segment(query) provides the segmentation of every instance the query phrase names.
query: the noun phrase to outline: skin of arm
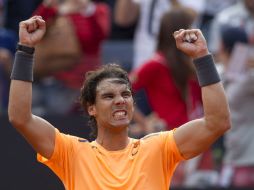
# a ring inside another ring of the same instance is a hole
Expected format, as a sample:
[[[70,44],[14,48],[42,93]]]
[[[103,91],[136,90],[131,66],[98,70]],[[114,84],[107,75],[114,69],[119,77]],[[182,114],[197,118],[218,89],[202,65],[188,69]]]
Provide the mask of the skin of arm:
[[[204,110],[204,117],[200,119],[193,120],[183,125],[175,130],[174,135],[175,140],[180,152],[185,159],[189,159],[194,157],[203,152],[231,127],[230,118],[229,107],[226,98],[224,90],[221,82],[219,82],[214,84],[202,87],[202,98]],[[200,30],[196,29],[190,30],[180,30],[175,32],[174,35],[178,49],[179,49],[194,59],[202,57],[209,54],[207,47],[206,41],[202,34]]]
[[[117,0],[115,6],[114,13],[114,17],[115,23],[119,25],[120,26],[124,27],[129,26],[137,21],[139,15],[140,9],[139,4],[134,2],[133,0]],[[131,9],[131,13],[130,15],[130,11]]]
[[[9,102],[8,111],[9,119],[13,127],[17,129],[17,131],[21,133],[31,146],[39,153],[46,158],[50,158],[52,154],[54,149],[55,135],[55,130],[53,126],[49,123],[43,119],[32,114],[31,110],[32,94],[32,83],[24,81],[16,80],[11,81]],[[24,45],[30,47],[34,47],[42,38],[45,33],[46,28],[44,20],[39,16],[34,16],[29,19],[21,22],[20,21],[19,30],[19,44]]]

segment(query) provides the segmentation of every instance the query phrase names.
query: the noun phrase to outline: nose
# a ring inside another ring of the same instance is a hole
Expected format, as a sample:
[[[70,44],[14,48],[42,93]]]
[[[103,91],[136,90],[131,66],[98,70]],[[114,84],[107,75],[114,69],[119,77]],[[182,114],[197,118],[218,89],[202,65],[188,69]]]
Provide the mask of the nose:
[[[115,104],[117,105],[121,105],[126,103],[126,99],[125,101],[124,97],[120,96],[116,96],[115,99]]]

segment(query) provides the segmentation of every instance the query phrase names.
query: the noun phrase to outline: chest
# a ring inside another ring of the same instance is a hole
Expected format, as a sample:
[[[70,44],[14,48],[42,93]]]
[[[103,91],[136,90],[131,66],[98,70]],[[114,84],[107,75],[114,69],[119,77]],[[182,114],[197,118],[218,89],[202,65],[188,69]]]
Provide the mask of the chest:
[[[132,146],[129,150],[120,153],[114,154],[106,154],[102,151],[97,148],[93,148],[89,153],[83,154],[78,155],[75,160],[73,173],[71,178],[75,181],[72,183],[79,187],[87,187],[85,189],[119,189],[123,190],[144,189],[150,190],[160,189],[164,189],[166,183],[163,162],[161,153],[158,151],[150,151],[144,150],[136,145],[136,147]]]

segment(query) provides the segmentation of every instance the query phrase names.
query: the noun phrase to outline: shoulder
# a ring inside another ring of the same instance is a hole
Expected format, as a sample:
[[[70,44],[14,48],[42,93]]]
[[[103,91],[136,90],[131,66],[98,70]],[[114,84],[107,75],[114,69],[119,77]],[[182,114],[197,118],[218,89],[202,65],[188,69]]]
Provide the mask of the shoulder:
[[[83,145],[85,143],[89,144],[88,143],[90,142],[86,139],[81,137],[78,137],[73,135],[67,134],[60,132],[57,128],[56,131],[56,142],[60,144],[64,144],[66,145],[75,148],[73,147],[78,147],[79,145]]]
[[[163,144],[170,139],[174,140],[173,139],[173,131],[163,131],[159,132],[153,133],[147,135],[140,139],[143,141],[146,142],[156,142],[162,144]]]
[[[140,142],[148,147],[150,147],[149,149],[153,150],[158,148],[164,151],[173,153],[178,155],[179,153],[178,148],[175,141],[173,133],[174,133],[174,130],[169,130],[171,131],[163,131],[155,133],[150,134],[146,136],[141,139],[140,138]]]
[[[165,158],[172,162],[173,159],[176,163],[177,162],[184,159],[180,153],[175,141],[174,136],[174,129],[169,131],[164,131],[156,133],[153,133],[146,136],[139,140],[142,143],[143,147],[147,148],[150,152],[154,151],[159,150],[165,155],[167,155]]]

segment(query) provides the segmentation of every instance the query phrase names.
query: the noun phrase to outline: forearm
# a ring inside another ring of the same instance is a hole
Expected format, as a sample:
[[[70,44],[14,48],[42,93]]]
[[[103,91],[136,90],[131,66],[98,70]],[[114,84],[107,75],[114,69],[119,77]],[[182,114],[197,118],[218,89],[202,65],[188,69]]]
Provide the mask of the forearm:
[[[200,85],[201,85],[202,93],[202,98],[204,110],[204,115],[205,123],[209,130],[213,130],[216,132],[217,130],[222,133],[226,130],[228,126],[227,127],[226,123],[229,123],[229,109],[224,90],[219,77],[217,70],[216,70],[212,56],[208,54],[208,55],[202,57],[195,60],[194,59],[194,64],[195,64]]]
[[[227,101],[223,87],[220,81],[218,83],[202,87],[202,96],[204,112],[204,117],[205,123],[207,128],[215,134],[220,135],[222,135],[225,131],[229,129],[230,125],[229,107],[228,106]]]
[[[139,5],[131,0],[117,0],[115,6],[114,14],[114,18],[116,23],[117,24],[121,26],[128,26],[135,23],[137,20],[139,13]],[[130,12],[131,9],[131,14]]]
[[[14,125],[16,127],[22,126],[30,120],[32,115],[31,111],[32,97],[32,65],[28,66],[29,64],[33,64],[32,62],[33,56],[22,52],[17,52],[13,67],[13,70],[11,76],[11,82],[9,100],[8,111],[9,115],[9,119]],[[21,71],[17,71],[21,68],[24,69]],[[26,76],[29,75],[29,77]]]
[[[9,103],[8,107],[9,119],[14,125],[14,127],[24,126],[24,124],[28,122],[31,118],[32,114],[31,115],[31,110],[32,90],[32,85],[30,82],[26,82],[17,80],[12,80],[11,83],[10,90]]]

